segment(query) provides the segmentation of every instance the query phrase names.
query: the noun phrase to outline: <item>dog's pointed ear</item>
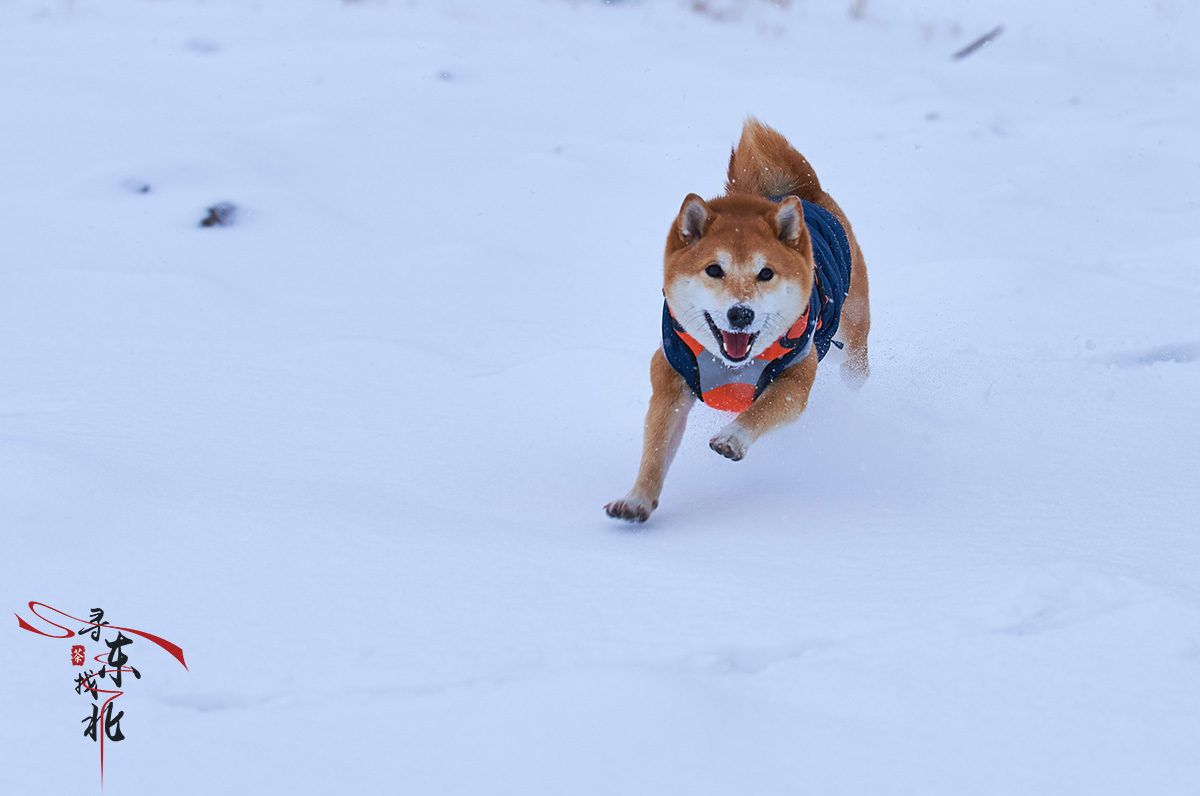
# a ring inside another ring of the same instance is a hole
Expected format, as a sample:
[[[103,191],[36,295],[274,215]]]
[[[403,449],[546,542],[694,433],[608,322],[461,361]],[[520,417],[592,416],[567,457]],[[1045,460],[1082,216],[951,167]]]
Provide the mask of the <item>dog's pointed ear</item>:
[[[681,240],[686,244],[690,244],[701,238],[707,229],[712,219],[712,214],[707,205],[699,196],[693,193],[688,195],[684,201],[677,220],[676,229]]]
[[[779,240],[791,247],[799,248],[807,234],[807,227],[804,221],[802,205],[800,199],[794,196],[788,196],[781,201],[773,216],[773,223]]]

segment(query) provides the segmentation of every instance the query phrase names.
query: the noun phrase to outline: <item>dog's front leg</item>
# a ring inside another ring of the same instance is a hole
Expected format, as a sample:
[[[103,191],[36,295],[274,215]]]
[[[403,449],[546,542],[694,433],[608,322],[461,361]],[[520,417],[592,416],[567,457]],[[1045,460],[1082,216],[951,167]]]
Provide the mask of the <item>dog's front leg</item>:
[[[657,507],[666,473],[675,455],[686,428],[687,416],[695,399],[685,380],[673,369],[660,348],[652,357],[651,368],[652,395],[644,426],[644,446],[638,477],[633,487],[625,497],[607,504],[605,508],[609,516],[643,523]]]
[[[818,357],[814,349],[805,359],[788,367],[766,388],[758,399],[710,440],[710,448],[731,460],[737,461],[742,459],[751,445],[763,434],[794,421],[805,409],[816,373]]]

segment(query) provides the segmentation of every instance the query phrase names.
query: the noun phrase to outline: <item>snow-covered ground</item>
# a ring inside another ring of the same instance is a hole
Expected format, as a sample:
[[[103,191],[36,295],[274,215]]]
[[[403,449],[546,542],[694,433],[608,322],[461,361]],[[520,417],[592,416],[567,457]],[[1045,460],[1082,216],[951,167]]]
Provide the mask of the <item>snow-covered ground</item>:
[[[143,675],[122,698],[124,742],[106,747],[107,793],[718,794],[1194,794],[1200,791],[1200,56],[1200,10],[1184,0],[1086,4],[927,2],[678,2],[221,0],[4,0],[0,5],[3,118],[0,170],[0,605],[29,619],[29,599],[155,633],[183,646],[190,671],[143,641],[129,651]],[[728,152],[749,112],[781,130],[807,155],[855,224],[873,280],[872,379],[855,394],[824,366],[806,416],[732,464],[705,444],[726,418],[699,407],[651,523],[633,528],[604,517],[602,504],[625,493],[634,476],[659,320],[662,239],[686,193],[719,194]],[[98,788],[98,749],[81,735],[87,697],[75,695],[64,643],[21,631],[11,620],[0,687],[0,794],[74,794]],[[206,208],[223,200],[242,208],[235,227],[198,229]],[[958,62],[950,55],[1000,23],[995,43]]]

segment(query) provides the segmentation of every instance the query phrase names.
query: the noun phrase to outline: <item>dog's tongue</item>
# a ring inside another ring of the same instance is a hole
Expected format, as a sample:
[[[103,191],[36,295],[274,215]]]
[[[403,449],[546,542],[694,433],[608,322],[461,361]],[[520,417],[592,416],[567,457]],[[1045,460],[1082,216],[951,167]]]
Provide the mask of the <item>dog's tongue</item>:
[[[721,330],[725,351],[731,359],[737,360],[746,356],[750,343],[751,335],[747,333],[731,332]]]

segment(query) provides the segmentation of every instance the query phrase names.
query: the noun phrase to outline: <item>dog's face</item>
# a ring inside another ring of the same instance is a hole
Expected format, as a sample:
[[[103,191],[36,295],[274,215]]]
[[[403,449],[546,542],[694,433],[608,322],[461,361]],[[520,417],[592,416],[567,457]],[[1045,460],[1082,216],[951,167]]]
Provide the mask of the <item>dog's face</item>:
[[[687,197],[668,237],[664,262],[664,291],[671,311],[687,332],[728,366],[737,367],[748,362],[788,331],[807,309],[813,284],[813,252],[799,198],[789,197],[778,204],[756,197],[735,195],[705,202],[693,193]]]

